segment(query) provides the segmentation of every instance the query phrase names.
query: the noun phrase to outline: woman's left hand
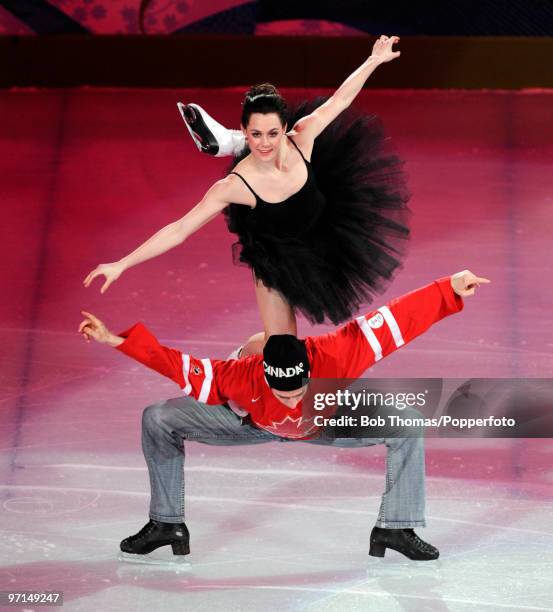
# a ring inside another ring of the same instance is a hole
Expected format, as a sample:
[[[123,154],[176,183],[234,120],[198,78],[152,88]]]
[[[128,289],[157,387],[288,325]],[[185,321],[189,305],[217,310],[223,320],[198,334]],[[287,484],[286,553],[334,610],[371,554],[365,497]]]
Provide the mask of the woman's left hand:
[[[397,36],[387,37],[389,36],[381,35],[374,44],[371,57],[375,58],[381,63],[388,62],[400,56],[400,51],[393,51],[393,45],[399,42],[400,38]]]

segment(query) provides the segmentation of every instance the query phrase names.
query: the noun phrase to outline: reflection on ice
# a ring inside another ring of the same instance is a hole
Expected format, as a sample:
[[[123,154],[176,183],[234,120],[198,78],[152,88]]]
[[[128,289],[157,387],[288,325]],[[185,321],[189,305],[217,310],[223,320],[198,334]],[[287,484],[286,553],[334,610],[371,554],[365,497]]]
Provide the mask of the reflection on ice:
[[[163,547],[149,554],[143,555],[120,552],[118,556],[119,561],[127,563],[156,566],[159,568],[165,568],[169,570],[180,571],[191,569],[191,564],[184,556],[172,555],[169,547]]]

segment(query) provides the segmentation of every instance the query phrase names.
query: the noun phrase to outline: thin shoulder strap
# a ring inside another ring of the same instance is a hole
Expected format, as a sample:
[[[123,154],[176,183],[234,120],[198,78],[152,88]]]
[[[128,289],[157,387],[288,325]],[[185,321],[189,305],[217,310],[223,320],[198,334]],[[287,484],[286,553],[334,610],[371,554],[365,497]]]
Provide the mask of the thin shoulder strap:
[[[304,161],[305,162],[307,163],[307,161],[304,156],[302,152],[298,146],[295,142],[291,137],[287,135],[288,139],[292,142],[294,146],[297,150]]]
[[[244,178],[243,176],[238,173],[234,172],[230,172],[229,174],[233,174],[239,177],[244,183],[251,192],[255,197],[257,199],[259,199],[258,195],[256,193]]]

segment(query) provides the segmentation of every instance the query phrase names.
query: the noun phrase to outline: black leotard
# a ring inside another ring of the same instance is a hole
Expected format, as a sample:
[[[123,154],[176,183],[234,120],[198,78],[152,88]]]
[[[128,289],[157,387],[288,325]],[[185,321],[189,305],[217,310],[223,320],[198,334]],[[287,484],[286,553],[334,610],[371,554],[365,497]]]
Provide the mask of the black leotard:
[[[319,323],[328,320],[336,324],[351,318],[362,302],[370,302],[375,294],[382,292],[400,264],[403,247],[409,232],[405,222],[407,214],[407,193],[401,159],[387,151],[387,140],[377,118],[351,109],[342,114],[316,139],[311,162],[306,160],[294,141],[289,138],[304,160],[307,170],[307,181],[297,192],[282,202],[270,203],[263,200],[240,174],[236,173],[256,198],[255,208],[231,203],[225,211],[229,229],[238,235],[239,241],[232,247],[235,263],[247,264],[266,286],[279,291],[292,307],[304,314],[310,321]],[[299,107],[290,114],[289,125],[316,108],[321,100]],[[246,149],[234,165],[250,152]]]

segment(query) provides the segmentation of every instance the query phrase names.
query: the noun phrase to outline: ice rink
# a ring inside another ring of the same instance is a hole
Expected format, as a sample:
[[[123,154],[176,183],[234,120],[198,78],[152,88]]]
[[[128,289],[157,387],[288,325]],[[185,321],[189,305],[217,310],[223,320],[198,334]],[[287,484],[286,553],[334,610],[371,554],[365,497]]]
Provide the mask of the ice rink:
[[[177,100],[198,102],[229,127],[238,125],[242,90],[105,90],[0,91],[2,200],[1,400],[0,484],[0,590],[63,590],[65,609],[78,611],[143,610],[299,610],[452,611],[553,609],[553,446],[550,439],[427,440],[427,527],[419,534],[442,551],[439,561],[416,564],[389,550],[382,561],[368,556],[369,535],[377,514],[384,483],[384,448],[336,449],[295,442],[224,448],[187,443],[186,482],[187,524],[191,532],[190,564],[182,567],[128,564],[117,560],[119,540],[139,530],[148,519],[149,479],[140,448],[140,416],[145,406],[180,393],[177,386],[104,345],[86,344],[76,331],[84,308],[101,318],[116,332],[141,319],[164,343],[202,357],[224,357],[260,327],[250,270],[232,265],[230,249],[233,239],[219,217],[180,248],[128,271],[102,296],[99,282],[84,290],[81,280],[99,263],[117,260],[164,225],[183,215],[224,172],[228,161],[199,155],[175,109]],[[380,302],[465,268],[493,280],[456,315],[371,369],[367,377],[551,378],[553,356],[551,231],[553,227],[553,92],[363,91],[358,105],[380,115],[407,165],[412,193],[413,234],[407,263]],[[324,333],[330,327],[311,328],[301,320],[301,335]],[[321,91],[283,90],[292,98],[316,95]]]

